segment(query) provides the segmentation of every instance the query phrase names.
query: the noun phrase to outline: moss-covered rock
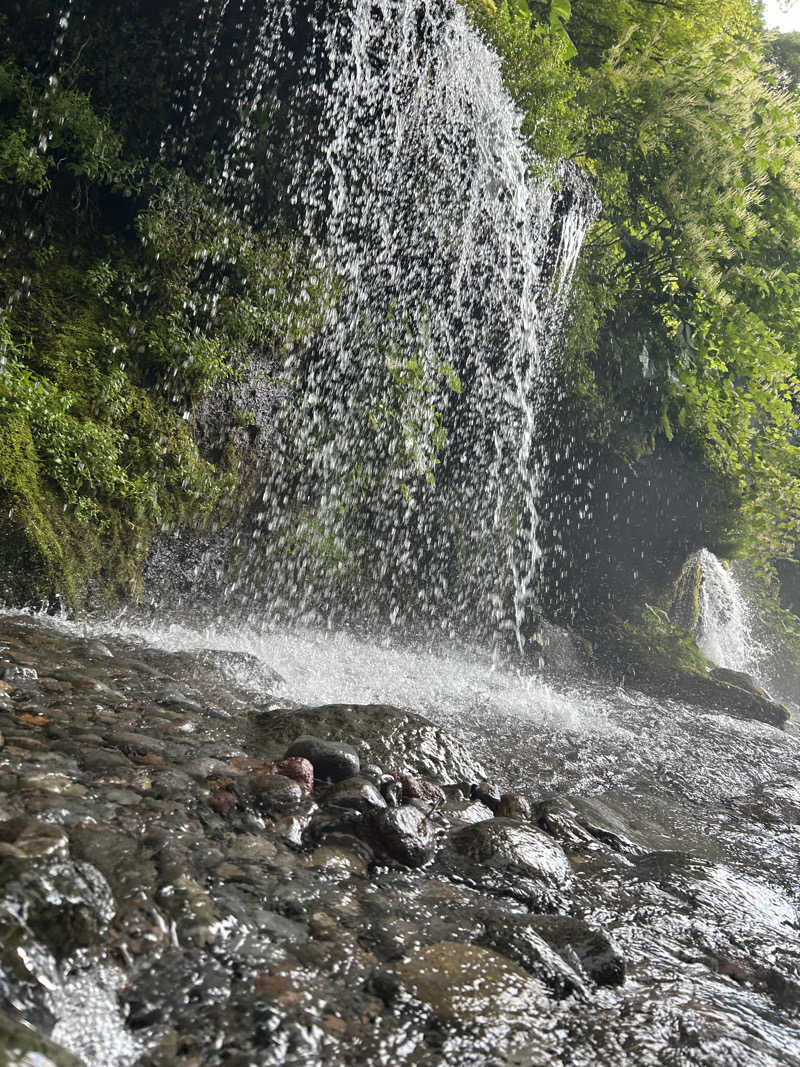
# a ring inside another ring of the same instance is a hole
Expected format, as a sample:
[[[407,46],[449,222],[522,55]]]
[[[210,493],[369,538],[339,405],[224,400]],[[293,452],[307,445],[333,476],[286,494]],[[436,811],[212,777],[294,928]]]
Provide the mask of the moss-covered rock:
[[[685,564],[675,585],[673,599],[670,611],[670,618],[678,627],[692,634],[696,633],[700,618],[700,591],[703,579],[702,566],[694,554]]]

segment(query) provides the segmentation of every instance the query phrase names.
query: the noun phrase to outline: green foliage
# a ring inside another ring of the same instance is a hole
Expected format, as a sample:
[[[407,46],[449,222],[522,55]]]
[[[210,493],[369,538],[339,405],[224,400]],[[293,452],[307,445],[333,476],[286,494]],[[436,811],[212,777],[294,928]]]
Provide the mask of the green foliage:
[[[395,457],[395,466],[391,474],[407,497],[410,493],[409,478],[421,477],[429,484],[433,483],[440,455],[448,438],[442,415],[434,399],[441,393],[442,387],[454,394],[461,394],[461,382],[451,365],[439,358],[433,347],[428,325],[425,321],[413,339],[417,347],[413,356],[403,355],[407,349],[391,341],[386,346],[385,363],[388,373],[384,393],[370,396],[368,420],[377,437],[383,438],[386,452]]]
[[[235,219],[209,193],[178,172],[125,156],[123,142],[83,93],[53,85],[42,88],[7,61],[0,68],[0,212],[6,245],[0,267],[0,429],[0,506],[9,516],[2,531],[11,550],[0,555],[0,569],[28,568],[16,581],[28,596],[50,596],[55,588],[74,600],[103,566],[130,580],[155,528],[182,521],[199,522],[235,489],[236,456],[220,467],[201,456],[193,434],[193,407],[248,361],[314,328],[321,284],[305,271],[300,259]],[[302,306],[290,296],[287,280],[292,270],[305,286]]]
[[[554,4],[553,20],[546,23],[536,22],[526,5],[524,10],[510,0],[503,0],[497,4],[473,0],[468,9],[500,57],[504,81],[523,113],[523,132],[537,155],[546,160],[554,161],[572,155],[574,134],[583,121],[582,109],[576,98],[585,80],[568,61],[574,51],[563,27],[563,12],[569,4]]]
[[[800,107],[796,91],[794,39],[762,35],[758,6],[746,0],[647,3],[641,0],[572,0],[569,26],[578,54],[553,77],[551,60],[540,46],[551,35],[553,8],[532,0],[530,20],[507,5],[483,6],[478,19],[500,52],[508,87],[525,114],[525,128],[537,152],[543,148],[537,121],[543,107],[556,118],[551,143],[591,173],[604,213],[590,233],[576,277],[574,308],[564,360],[564,393],[599,442],[633,462],[665,441],[676,443],[726,482],[728,507],[762,564],[791,547],[800,524],[800,441],[797,424],[800,281],[796,253],[800,237]],[[552,111],[549,95],[555,85],[563,106]]]

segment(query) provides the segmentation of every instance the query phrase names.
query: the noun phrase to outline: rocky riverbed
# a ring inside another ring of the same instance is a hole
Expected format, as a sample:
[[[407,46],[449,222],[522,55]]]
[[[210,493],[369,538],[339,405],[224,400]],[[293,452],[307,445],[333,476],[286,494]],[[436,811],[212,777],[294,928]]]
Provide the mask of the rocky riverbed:
[[[797,869],[800,835],[800,748],[793,732],[626,694],[583,692],[604,728],[582,731],[554,714],[549,692],[531,689],[528,702],[548,706],[537,718],[514,716],[490,695],[468,710],[396,707],[323,691],[316,706],[278,659],[216,648],[167,649],[118,633],[85,633],[45,618],[0,615],[0,982],[2,1067],[85,1064],[89,1067],[244,1067],[277,1064],[641,1064],[800,1065],[800,946]]]

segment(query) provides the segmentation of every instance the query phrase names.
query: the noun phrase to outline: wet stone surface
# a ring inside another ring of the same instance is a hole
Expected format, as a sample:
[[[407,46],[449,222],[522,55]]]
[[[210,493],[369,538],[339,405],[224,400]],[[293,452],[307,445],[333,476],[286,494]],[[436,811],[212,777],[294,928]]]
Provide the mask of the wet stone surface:
[[[211,650],[170,653],[110,634],[81,638],[69,627],[26,616],[0,615],[0,1067],[30,1062],[98,1067],[202,1067],[328,1064],[501,1065],[800,1064],[800,950],[796,872],[800,802],[796,743],[786,736],[782,772],[747,782],[731,797],[692,807],[675,786],[675,804],[631,789],[581,795],[575,780],[560,792],[486,774],[484,753],[419,715],[385,704],[264,709],[264,685],[282,680],[283,665]],[[550,736],[538,748],[550,759],[558,740]],[[571,761],[575,739],[566,739],[559,756]]]

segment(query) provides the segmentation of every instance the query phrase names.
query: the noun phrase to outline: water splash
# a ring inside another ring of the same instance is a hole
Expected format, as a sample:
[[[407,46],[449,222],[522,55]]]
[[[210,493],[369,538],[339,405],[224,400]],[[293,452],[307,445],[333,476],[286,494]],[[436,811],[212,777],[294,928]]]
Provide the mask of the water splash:
[[[253,535],[261,544],[244,586],[247,594],[279,612],[331,617],[337,604],[362,621],[446,620],[447,624],[513,632],[521,646],[540,564],[538,407],[582,239],[596,209],[595,199],[568,167],[547,170],[528,150],[521,133],[521,116],[503,86],[499,62],[474,29],[460,6],[431,0],[355,0],[318,23],[305,67],[307,96],[296,112],[314,115],[314,151],[303,154],[294,189],[319,271],[330,279],[331,296],[314,352],[297,352],[284,369],[296,392],[264,492],[265,507]]]
[[[765,648],[753,635],[753,613],[731,569],[724,566],[716,556],[705,548],[695,555],[701,570],[701,579],[698,594],[698,615],[696,638],[701,651],[720,666],[756,675],[765,654]]]

